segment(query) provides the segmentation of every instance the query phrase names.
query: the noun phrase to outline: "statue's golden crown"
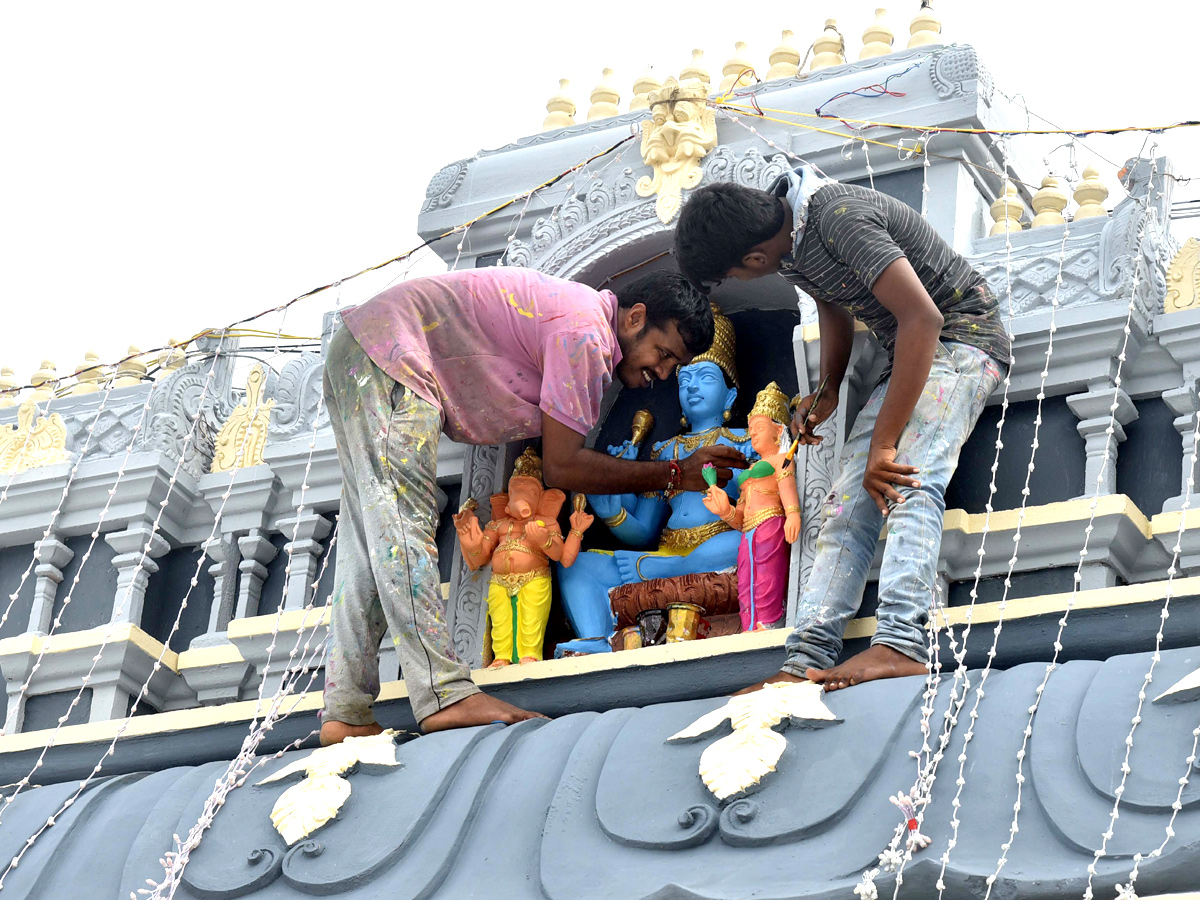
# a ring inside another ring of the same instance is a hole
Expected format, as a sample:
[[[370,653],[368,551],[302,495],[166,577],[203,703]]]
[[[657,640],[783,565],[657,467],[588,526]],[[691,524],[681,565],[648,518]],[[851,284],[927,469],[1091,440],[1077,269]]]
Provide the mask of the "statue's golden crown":
[[[716,303],[712,301],[711,306],[714,319],[714,336],[712,344],[708,350],[694,357],[690,364],[705,362],[712,362],[720,368],[735,387],[738,383],[735,354],[736,348],[735,332],[731,322],[720,310]]]
[[[518,458],[514,464],[513,477],[532,477],[542,482],[542,461],[531,446],[525,450]]]
[[[787,425],[790,419],[789,410],[789,398],[779,388],[775,382],[771,382],[757,394],[755,403],[750,412],[749,417],[762,415],[781,425]]]

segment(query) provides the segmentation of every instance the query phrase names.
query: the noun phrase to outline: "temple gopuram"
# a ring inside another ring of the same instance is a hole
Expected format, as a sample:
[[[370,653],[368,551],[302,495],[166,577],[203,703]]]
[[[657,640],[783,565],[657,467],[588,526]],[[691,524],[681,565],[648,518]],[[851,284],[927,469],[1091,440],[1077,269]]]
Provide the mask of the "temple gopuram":
[[[609,71],[578,109],[564,80],[547,104],[543,130],[443,166],[416,213],[419,233],[451,268],[519,266],[613,291],[650,272],[673,270],[674,223],[691,190],[721,181],[765,189],[799,164],[909,203],[988,280],[1013,340],[1013,369],[980,418],[949,487],[928,638],[934,655],[927,675],[883,680],[825,694],[812,684],[732,698],[731,693],[778,671],[847,433],[888,360],[872,334],[860,325],[836,413],[795,460],[801,531],[790,547],[781,627],[747,629],[738,607],[736,535],[710,523],[677,528],[665,500],[569,498],[551,513],[596,512],[573,567],[556,567],[542,660],[525,664],[492,646],[487,568],[466,565],[450,516],[472,505],[485,527],[513,474],[531,476],[536,442],[471,448],[442,438],[438,455],[440,579],[457,651],[489,694],[552,718],[419,735],[390,639],[380,654],[382,736],[317,749],[341,484],[333,433],[320,395],[324,347],[341,323],[326,294],[321,342],[248,365],[243,350],[276,329],[220,328],[106,365],[97,354],[63,370],[47,360],[31,378],[0,368],[0,669],[5,685],[0,758],[0,891],[4,900],[291,897],[548,900],[729,900],[1147,898],[1200,890],[1200,517],[1194,482],[1200,406],[1200,242],[1171,236],[1175,163],[1154,151],[1104,168],[1050,170],[1021,143],[1029,112],[999,90],[979,53],[947,34],[927,1],[889,19],[883,10],[857,43],[829,20],[808,51],[790,31],[764,62],[741,45],[712,72],[702,52],[640,76],[626,102]],[[779,277],[717,286],[717,338],[704,360],[720,372],[709,421],[682,409],[682,373],[652,390],[612,392],[591,443],[645,459],[719,441],[748,448],[747,418],[770,383],[786,396],[817,389],[822,341],[813,302]],[[862,607],[846,634],[846,656],[865,648],[872,635],[883,533]]]

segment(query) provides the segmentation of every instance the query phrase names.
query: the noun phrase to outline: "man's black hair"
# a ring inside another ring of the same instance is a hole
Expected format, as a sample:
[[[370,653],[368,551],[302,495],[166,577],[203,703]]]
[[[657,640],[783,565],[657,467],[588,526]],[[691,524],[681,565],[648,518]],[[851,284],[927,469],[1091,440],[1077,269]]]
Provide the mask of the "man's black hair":
[[[775,236],[784,226],[784,208],[779,198],[772,193],[731,183],[719,182],[695,190],[681,210],[675,233],[675,252],[680,269],[695,287],[705,292],[726,277],[730,269],[741,264],[741,260],[751,249]]]
[[[618,291],[619,307],[627,308],[639,303],[645,304],[647,327],[663,327],[674,321],[688,351],[694,355],[707,351],[713,341],[714,323],[710,303],[683,275],[673,272],[655,272],[639,279]]]

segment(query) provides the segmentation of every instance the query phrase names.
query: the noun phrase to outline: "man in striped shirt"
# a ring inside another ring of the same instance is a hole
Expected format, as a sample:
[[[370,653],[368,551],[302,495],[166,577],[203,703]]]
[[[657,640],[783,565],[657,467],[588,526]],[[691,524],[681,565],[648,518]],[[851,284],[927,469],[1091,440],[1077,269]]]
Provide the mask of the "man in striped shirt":
[[[812,431],[835,411],[851,353],[855,317],[868,326],[888,353],[888,366],[844,444],[839,473],[825,505],[813,567],[798,606],[796,627],[785,643],[789,658],[773,681],[812,679],[831,691],[873,679],[925,673],[929,654],[926,626],[934,594],[946,490],[961,449],[991,393],[1002,380],[1011,355],[1009,339],[986,281],[909,206],[881,192],[831,181],[805,167],[785,174],[768,192],[723,182],[697,190],[682,209],[675,236],[679,268],[704,291],[728,277],[746,280],[778,273],[816,300],[821,335],[821,376],[827,387],[803,422],[814,396],[794,399],[792,430],[807,445],[822,441]],[[845,625],[858,611],[883,523],[888,531],[879,582],[878,626],[870,648],[837,665]]]

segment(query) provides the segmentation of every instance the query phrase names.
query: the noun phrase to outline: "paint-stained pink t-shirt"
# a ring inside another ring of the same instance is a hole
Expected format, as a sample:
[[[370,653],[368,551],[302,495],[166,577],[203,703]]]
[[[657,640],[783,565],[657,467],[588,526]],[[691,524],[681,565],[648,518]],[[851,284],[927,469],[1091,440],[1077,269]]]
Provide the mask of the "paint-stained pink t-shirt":
[[[497,444],[541,435],[541,412],[585,435],[598,421],[600,404],[621,355],[616,336],[617,299],[614,294],[519,267],[487,267],[406,281],[343,313],[343,322],[375,364],[443,412],[445,434],[454,440],[474,444]]]

